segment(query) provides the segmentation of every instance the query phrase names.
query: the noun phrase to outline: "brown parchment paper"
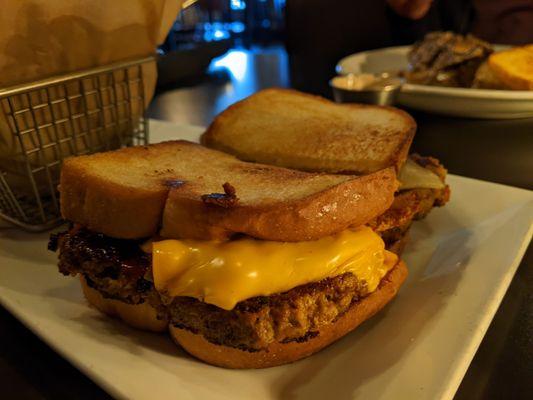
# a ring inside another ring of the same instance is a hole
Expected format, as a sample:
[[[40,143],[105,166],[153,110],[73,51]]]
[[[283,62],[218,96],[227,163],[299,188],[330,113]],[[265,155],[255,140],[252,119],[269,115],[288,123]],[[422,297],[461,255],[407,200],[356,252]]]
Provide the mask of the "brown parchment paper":
[[[154,53],[157,45],[162,42],[176,17],[181,6],[182,0],[2,0],[0,16],[0,87],[5,87],[24,82],[33,81],[46,77],[129,59],[146,56]]]
[[[2,0],[0,10],[0,89],[122,61],[154,55],[157,45],[162,42],[181,8],[183,0]],[[22,143],[25,150],[40,147],[29,159],[32,167],[51,163],[59,157],[63,158],[73,153],[83,153],[91,144],[87,138],[77,139],[72,143],[66,140],[73,132],[78,133],[98,124],[103,115],[95,115],[86,121],[62,124],[59,128],[39,130],[24,136]],[[22,177],[27,174],[24,158],[19,139],[13,135],[14,121],[7,118],[4,112],[7,105],[3,104],[0,114],[0,168]],[[128,110],[117,107],[110,116],[118,120],[129,118],[136,123],[153,95],[156,79],[156,66],[155,61],[143,64],[142,70],[145,104],[135,105]],[[32,115],[19,115],[18,124],[29,129],[53,121],[59,114],[68,116],[81,110],[81,103],[72,102],[68,111],[65,104],[58,105],[56,110],[42,109]],[[119,145],[118,138],[132,126],[117,125],[102,132],[113,148]],[[43,102],[42,94],[33,94],[27,98],[13,98],[11,106],[16,109],[22,109],[30,103],[38,104]],[[44,101],[53,101],[65,95],[65,91],[79,92],[79,83],[71,83],[64,89],[54,90],[45,95]],[[50,184],[49,172],[43,170],[42,176],[36,176],[37,184]],[[58,139],[66,141],[58,146],[45,147]],[[124,72],[118,72],[112,77],[118,81],[124,78]],[[19,189],[24,187],[22,180],[14,179],[15,186]],[[95,107],[95,99],[88,98],[88,108]],[[134,92],[141,89],[133,86],[127,89]],[[107,99],[103,95],[102,100],[104,106]]]

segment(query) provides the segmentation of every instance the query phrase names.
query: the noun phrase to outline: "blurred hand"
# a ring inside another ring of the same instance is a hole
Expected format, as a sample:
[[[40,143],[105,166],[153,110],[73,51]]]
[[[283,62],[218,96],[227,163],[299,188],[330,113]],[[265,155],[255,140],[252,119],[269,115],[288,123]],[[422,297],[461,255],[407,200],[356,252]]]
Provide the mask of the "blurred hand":
[[[422,18],[426,15],[431,5],[432,0],[386,0],[389,6],[398,14],[403,17],[415,20]]]

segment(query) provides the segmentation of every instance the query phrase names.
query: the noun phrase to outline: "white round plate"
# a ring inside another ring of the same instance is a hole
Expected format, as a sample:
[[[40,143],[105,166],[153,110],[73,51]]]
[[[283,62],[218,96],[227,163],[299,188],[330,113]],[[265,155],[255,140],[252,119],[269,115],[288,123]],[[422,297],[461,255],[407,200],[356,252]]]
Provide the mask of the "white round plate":
[[[406,83],[402,87],[397,100],[398,104],[415,109],[441,114],[465,117],[480,118],[492,118],[497,119],[533,117],[533,91],[496,90],[442,87]],[[380,49],[357,53],[346,57],[339,61],[335,69],[339,74],[358,73],[378,73],[405,70],[408,66],[407,56],[410,46],[400,46]],[[495,46],[497,50],[501,46]]]

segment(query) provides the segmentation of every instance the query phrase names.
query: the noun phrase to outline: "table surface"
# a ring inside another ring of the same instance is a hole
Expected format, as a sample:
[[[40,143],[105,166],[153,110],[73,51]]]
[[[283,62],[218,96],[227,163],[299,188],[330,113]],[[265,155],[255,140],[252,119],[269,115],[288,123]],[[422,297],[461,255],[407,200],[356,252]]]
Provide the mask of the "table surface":
[[[511,120],[477,120],[446,117],[412,112],[418,124],[418,132],[412,147],[413,151],[439,158],[452,173],[529,189],[533,189],[533,119]],[[533,279],[533,250],[530,246],[492,323],[454,399],[533,399]],[[181,82],[187,86],[158,92],[152,102],[148,111],[150,117],[171,121],[205,126],[224,108],[262,88],[289,85],[287,56],[281,47],[267,49],[235,50],[214,63],[205,77],[189,82]],[[18,399],[109,398],[107,394],[53,351],[0,306],[0,380],[4,399]]]

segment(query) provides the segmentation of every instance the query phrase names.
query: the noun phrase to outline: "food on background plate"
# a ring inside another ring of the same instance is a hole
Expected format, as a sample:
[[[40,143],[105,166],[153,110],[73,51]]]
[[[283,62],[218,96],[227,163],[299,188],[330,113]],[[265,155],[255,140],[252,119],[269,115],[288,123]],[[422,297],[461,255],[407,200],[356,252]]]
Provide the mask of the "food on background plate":
[[[423,40],[414,44],[408,55],[411,70],[404,73],[408,82],[428,85],[462,87],[471,87],[477,70],[493,51],[492,47],[487,43],[471,35],[464,36],[450,32],[431,32],[426,35]]]
[[[508,50],[497,51],[489,44],[469,34],[464,36],[450,32],[431,32],[424,37],[424,39],[414,44],[408,55],[410,67],[409,71],[403,71],[403,75],[409,83],[437,86],[492,89],[513,90],[533,90],[533,75],[531,71],[532,45],[512,48]]]
[[[486,60],[481,64],[476,73],[474,80],[472,84],[472,88],[481,89],[509,90],[509,87],[507,86],[499,79],[490,66],[488,60]]]
[[[526,45],[528,46],[517,47],[507,50],[495,53],[490,56],[488,61],[488,65],[497,79],[504,85],[509,88],[516,90],[533,90],[533,45]]]

